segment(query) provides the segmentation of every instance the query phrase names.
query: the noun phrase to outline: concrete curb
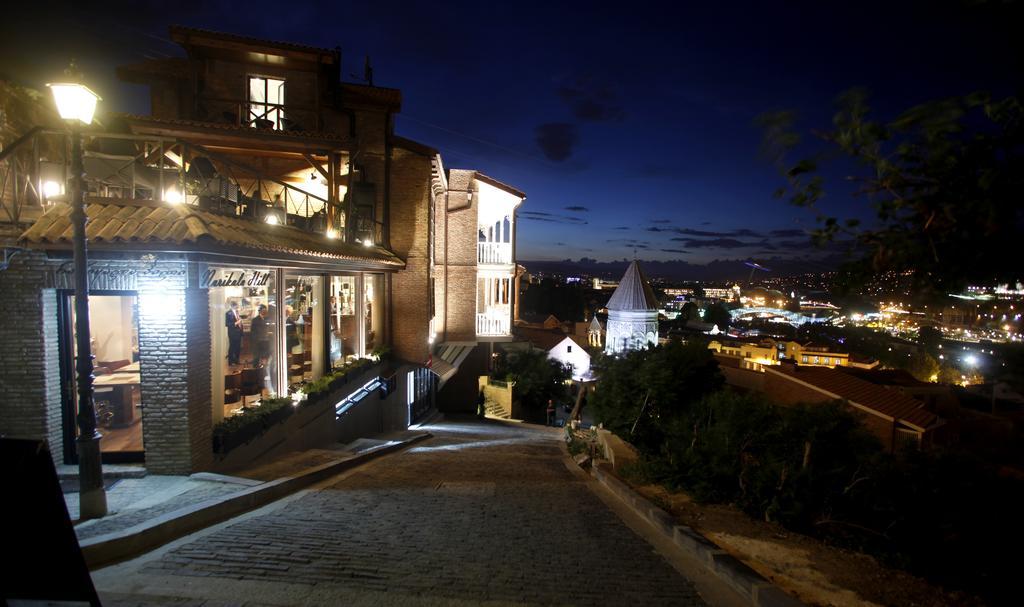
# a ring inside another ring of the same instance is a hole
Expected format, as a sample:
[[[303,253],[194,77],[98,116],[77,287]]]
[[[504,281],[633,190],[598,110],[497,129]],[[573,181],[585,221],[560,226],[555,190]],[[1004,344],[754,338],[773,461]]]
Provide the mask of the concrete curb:
[[[593,465],[590,472],[595,478],[681,550],[696,559],[713,574],[735,590],[755,607],[798,607],[804,604],[779,588],[697,531],[687,526],[677,524],[669,514],[637,493],[630,487],[598,465]]]
[[[268,504],[308,486],[387,454],[397,451],[433,436],[429,433],[423,433],[408,439],[370,449],[340,461],[326,463],[299,474],[267,482],[224,496],[179,509],[126,529],[94,537],[80,542],[81,551],[90,570],[131,558],[191,533]]]

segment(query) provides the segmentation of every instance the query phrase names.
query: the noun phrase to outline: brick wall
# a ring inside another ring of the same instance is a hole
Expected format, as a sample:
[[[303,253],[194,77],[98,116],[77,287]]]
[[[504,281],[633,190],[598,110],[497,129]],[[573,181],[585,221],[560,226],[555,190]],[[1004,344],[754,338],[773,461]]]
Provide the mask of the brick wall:
[[[51,288],[53,284],[53,265],[42,253],[24,252],[14,257],[7,269],[0,272],[0,333],[3,337],[3,346],[0,350],[0,394],[4,395],[0,409],[0,434],[48,440],[54,461],[63,462],[62,422],[59,363],[57,344],[56,292]]]
[[[397,147],[393,153],[391,180],[391,249],[406,262],[406,268],[392,276],[392,345],[395,355],[404,360],[422,363],[430,356],[429,331],[430,312],[429,307],[429,216],[431,165],[431,158]]]
[[[176,278],[142,276],[138,278],[139,300],[139,343],[143,413],[143,437],[146,454],[147,469],[156,474],[186,474],[207,468],[212,462],[212,422],[210,376],[211,372],[208,291],[197,287],[195,272],[188,276],[186,263],[164,264],[168,270],[177,274]]]

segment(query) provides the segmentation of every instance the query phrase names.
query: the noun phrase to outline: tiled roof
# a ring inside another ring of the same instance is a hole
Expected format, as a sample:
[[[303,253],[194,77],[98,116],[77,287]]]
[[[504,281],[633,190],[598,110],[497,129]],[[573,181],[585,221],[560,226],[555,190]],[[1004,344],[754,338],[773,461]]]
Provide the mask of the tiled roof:
[[[380,87],[353,83],[341,83],[341,88],[345,98],[346,105],[350,103],[358,103],[362,102],[367,103],[384,105],[392,108],[396,110],[400,109],[402,100],[401,92],[399,89]]]
[[[559,330],[555,329],[550,330],[522,327],[516,329],[516,335],[529,342],[535,347],[547,351],[549,351],[570,336]]]
[[[230,252],[239,248],[261,253],[268,257],[279,254],[301,257],[323,262],[332,260],[367,262],[389,266],[403,267],[405,263],[392,253],[380,247],[371,248],[328,240],[322,236],[284,225],[271,225],[236,217],[213,214],[185,204],[172,206],[124,201],[110,202],[90,202],[86,209],[88,220],[86,234],[90,247],[102,249],[121,248],[124,244],[151,245],[156,248],[177,247],[198,252]],[[71,207],[64,203],[58,203],[44,213],[20,238],[24,243],[43,247],[47,245],[70,246],[72,242]]]
[[[337,50],[289,42],[269,40],[199,28],[175,25],[170,28],[171,37],[177,42],[181,42],[182,35],[195,34],[227,41],[237,42],[257,46],[271,46],[279,48],[335,56],[339,54]]]
[[[606,305],[608,310],[657,310],[657,300],[649,284],[643,275],[635,259],[628,267],[618,286]]]
[[[597,316],[594,316],[591,321],[588,328],[589,331],[599,332],[604,330],[604,327],[598,319]]]
[[[811,367],[795,367],[791,365],[766,368],[808,384],[852,403],[877,412],[923,431],[937,422],[938,417],[924,408],[924,403],[896,389],[889,389],[858,378],[848,373],[832,369]]]

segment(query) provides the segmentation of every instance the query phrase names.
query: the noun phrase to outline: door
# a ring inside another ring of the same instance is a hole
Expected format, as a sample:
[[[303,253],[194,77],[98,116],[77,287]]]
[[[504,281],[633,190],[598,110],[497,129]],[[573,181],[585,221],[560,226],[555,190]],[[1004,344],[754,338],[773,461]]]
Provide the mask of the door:
[[[139,357],[138,307],[136,293],[127,291],[94,291],[89,294],[91,347],[94,358],[94,398],[98,429],[102,437],[100,444],[103,463],[144,462],[143,425]],[[77,352],[73,291],[60,291],[58,311],[61,380],[66,463],[77,463],[77,451],[75,446],[78,430],[76,421],[78,405],[75,363]]]

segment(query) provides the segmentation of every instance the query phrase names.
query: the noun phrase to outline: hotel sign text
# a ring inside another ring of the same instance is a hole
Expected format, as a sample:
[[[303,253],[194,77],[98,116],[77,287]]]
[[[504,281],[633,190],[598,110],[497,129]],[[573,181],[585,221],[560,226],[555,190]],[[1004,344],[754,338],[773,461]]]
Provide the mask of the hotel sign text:
[[[208,268],[201,275],[199,288],[244,287],[257,287],[266,286],[269,282],[271,271],[212,268]]]

